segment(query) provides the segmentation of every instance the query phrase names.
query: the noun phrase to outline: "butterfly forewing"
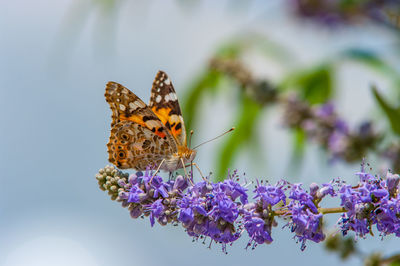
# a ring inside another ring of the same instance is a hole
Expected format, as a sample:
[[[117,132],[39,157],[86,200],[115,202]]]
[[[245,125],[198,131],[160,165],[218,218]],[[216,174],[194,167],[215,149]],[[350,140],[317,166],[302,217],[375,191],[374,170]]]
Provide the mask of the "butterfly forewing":
[[[165,126],[171,133],[175,139],[179,146],[186,146],[186,134],[185,127],[182,115],[177,96],[171,81],[167,75],[167,74],[162,71],[159,71],[156,76],[152,87],[151,96],[149,105],[152,110],[159,118]]]

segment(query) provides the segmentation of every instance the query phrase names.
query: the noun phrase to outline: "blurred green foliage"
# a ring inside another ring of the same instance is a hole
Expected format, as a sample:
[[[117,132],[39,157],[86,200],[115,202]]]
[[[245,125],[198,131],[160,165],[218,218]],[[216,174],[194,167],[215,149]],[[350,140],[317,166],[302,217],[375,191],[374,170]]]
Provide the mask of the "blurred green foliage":
[[[351,256],[357,254],[358,252],[356,248],[355,241],[352,237],[343,237],[339,234],[332,234],[327,237],[324,243],[325,243],[325,249],[331,252],[336,252],[342,260],[346,260],[347,259]]]
[[[334,86],[333,81],[334,69],[332,65],[326,64],[307,71],[302,71],[293,75],[290,79],[291,79],[290,83],[288,87],[298,91],[300,96],[307,101],[312,104],[319,104],[324,103],[330,99],[331,99],[334,90]]]
[[[199,109],[200,101],[205,95],[206,93],[215,92],[218,87],[221,80],[223,76],[220,72],[211,69],[208,70],[197,79],[189,89],[189,94],[186,95],[186,99],[183,106],[185,118],[185,124],[188,129],[193,129],[193,122],[195,119]]]
[[[312,104],[321,104],[327,101],[332,98],[334,90],[334,66],[328,63],[305,71],[299,71],[289,76],[287,80],[285,80],[281,87],[284,90],[293,90],[297,91],[299,96],[303,99],[307,101]]]
[[[216,181],[222,181],[227,177],[226,172],[233,162],[235,157],[239,153],[240,149],[244,147],[246,143],[250,141],[252,136],[254,136],[254,132],[257,125],[257,122],[261,114],[262,106],[256,103],[251,99],[245,95],[241,97],[241,100],[237,115],[234,117],[238,117],[236,124],[236,130],[226,138],[226,140],[221,147],[218,158],[220,158],[217,166]]]
[[[393,106],[387,102],[381,94],[380,94],[375,86],[372,87],[372,92],[376,100],[376,101],[386,116],[387,119],[390,124],[392,130],[396,135],[400,136],[400,106],[396,107]]]
[[[312,105],[322,104],[333,99],[337,88],[335,81],[335,74],[343,61],[349,60],[360,64],[376,71],[389,80],[396,90],[400,87],[400,76],[397,71],[378,55],[373,52],[362,49],[349,49],[330,59],[307,69],[299,68],[294,70],[288,66],[287,62],[293,62],[295,59],[288,60],[290,54],[281,46],[275,44],[257,35],[253,35],[248,38],[235,38],[217,50],[210,63],[203,73],[190,87],[186,96],[184,108],[185,119],[189,129],[195,128],[196,119],[200,112],[199,107],[205,96],[210,93],[214,94],[226,87],[226,80],[230,81],[229,88],[225,93],[236,93],[232,88],[239,90],[239,96],[236,103],[237,109],[235,119],[231,124],[236,127],[235,131],[226,137],[217,154],[216,165],[216,180],[222,180],[227,170],[232,167],[236,157],[245,147],[253,147],[258,145],[244,145],[253,142],[257,142],[255,131],[260,123],[264,123],[265,119],[261,119],[261,114],[264,109],[279,101],[280,95],[294,92],[303,100]],[[278,62],[287,72],[280,81],[272,85],[268,77],[261,79],[254,78],[251,71],[239,63],[249,52],[257,54],[267,60]],[[393,132],[400,135],[400,107],[396,108],[387,103],[377,91],[373,89],[373,95],[389,120]],[[307,139],[305,132],[296,128],[293,132],[293,158],[291,165],[298,165],[297,161],[301,161]]]

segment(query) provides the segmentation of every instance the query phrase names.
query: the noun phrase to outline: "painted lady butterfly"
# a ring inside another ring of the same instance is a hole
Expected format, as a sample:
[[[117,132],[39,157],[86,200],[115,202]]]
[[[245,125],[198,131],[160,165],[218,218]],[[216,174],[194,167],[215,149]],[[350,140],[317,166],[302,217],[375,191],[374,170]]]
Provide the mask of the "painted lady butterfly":
[[[161,169],[171,172],[184,167],[186,164],[190,164],[196,156],[196,151],[187,147],[185,126],[176,94],[172,84],[168,76],[160,70],[157,74],[152,86],[150,102],[148,106],[138,97],[132,92],[123,86],[115,82],[108,82],[106,88],[105,97],[112,111],[111,134],[107,145],[109,157],[109,161],[113,164],[122,169],[132,168],[141,171],[145,170],[149,165],[153,166],[157,166]]]

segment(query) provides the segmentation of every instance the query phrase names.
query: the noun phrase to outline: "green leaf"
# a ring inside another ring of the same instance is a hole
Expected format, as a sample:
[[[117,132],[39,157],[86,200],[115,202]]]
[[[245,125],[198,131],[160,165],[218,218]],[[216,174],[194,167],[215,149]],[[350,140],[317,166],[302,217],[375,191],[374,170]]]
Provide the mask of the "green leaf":
[[[387,118],[389,122],[394,133],[400,136],[400,106],[398,107],[394,107],[389,104],[380,94],[375,86],[372,86],[372,92],[376,100],[380,107],[386,115]]]
[[[294,151],[295,157],[297,157],[302,156],[304,151],[306,138],[306,135],[303,129],[299,128],[296,128],[294,132]]]
[[[211,91],[216,90],[220,81],[222,77],[222,73],[212,70],[207,70],[198,80],[194,82],[192,86],[189,89],[184,101],[183,112],[185,120],[185,125],[187,129],[192,129],[194,125],[194,121],[196,117],[196,113],[205,93]]]
[[[347,50],[343,53],[344,57],[355,60],[367,64],[372,67],[381,68],[385,66],[385,63],[376,54],[371,51],[362,49],[355,48]]]
[[[220,150],[217,162],[217,174],[215,180],[220,182],[226,178],[226,173],[228,169],[231,165],[241,148],[246,142],[250,140],[257,123],[256,123],[261,113],[262,107],[256,103],[248,97],[243,95],[241,98],[241,105],[238,111],[238,120],[236,125],[236,129],[230,134]]]
[[[334,88],[334,81],[333,74],[334,70],[333,66],[329,64],[326,64],[313,69],[292,74],[289,78],[283,81],[279,88],[281,90],[296,89],[299,93],[302,98],[312,104],[318,104],[323,103],[329,100],[332,96]]]
[[[306,73],[298,78],[297,83],[302,93],[304,98],[312,104],[317,104],[326,102],[331,97],[333,88],[333,79],[331,74],[332,68],[328,66],[323,66],[316,69]]]

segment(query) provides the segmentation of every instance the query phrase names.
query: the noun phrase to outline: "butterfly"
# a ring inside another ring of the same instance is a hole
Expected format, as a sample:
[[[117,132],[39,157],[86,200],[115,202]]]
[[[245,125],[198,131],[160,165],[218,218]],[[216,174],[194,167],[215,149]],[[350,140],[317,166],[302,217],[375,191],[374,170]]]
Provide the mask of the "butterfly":
[[[196,151],[191,149],[187,145],[187,140],[184,122],[178,100],[172,83],[166,73],[159,71],[156,76],[151,89],[151,96],[149,105],[146,105],[141,99],[128,89],[121,85],[115,82],[108,82],[106,86],[105,97],[112,111],[111,133],[107,146],[109,157],[109,161],[121,169],[126,169],[131,168],[141,171],[145,170],[150,166],[158,166],[158,169],[171,172],[184,167],[192,162],[196,155]]]

